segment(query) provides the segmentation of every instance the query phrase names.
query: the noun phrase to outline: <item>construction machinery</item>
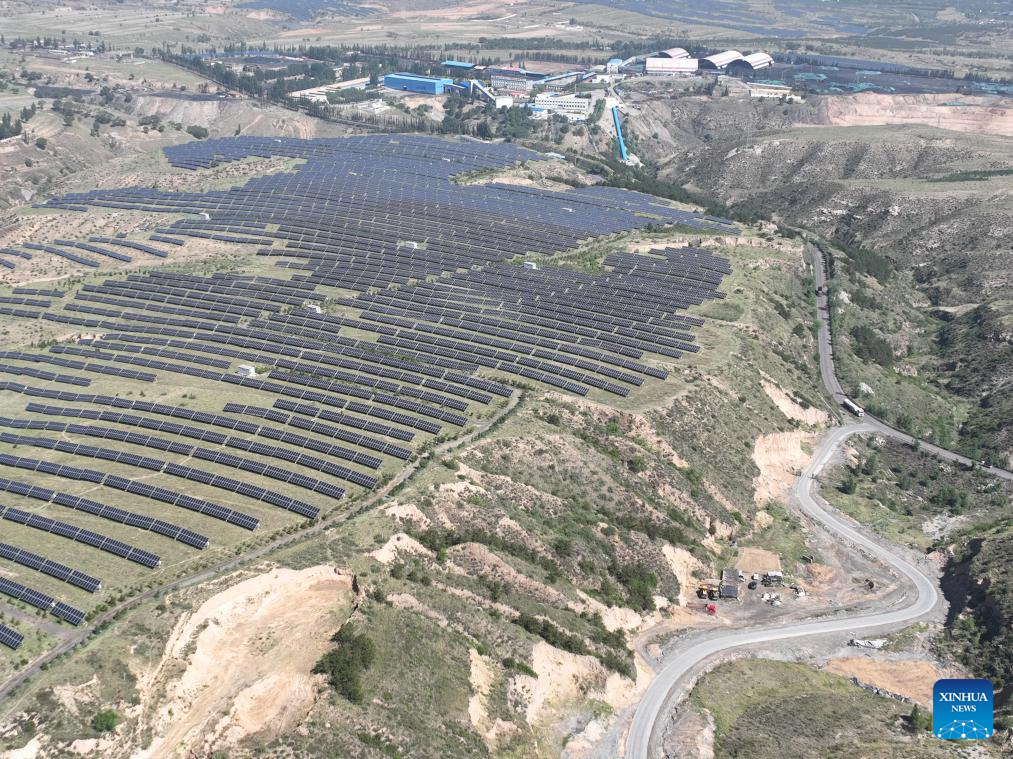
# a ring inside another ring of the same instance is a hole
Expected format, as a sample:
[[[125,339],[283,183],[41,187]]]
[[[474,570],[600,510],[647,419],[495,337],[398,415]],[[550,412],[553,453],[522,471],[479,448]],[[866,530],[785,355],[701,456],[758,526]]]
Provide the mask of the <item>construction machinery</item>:
[[[707,581],[699,584],[697,590],[697,594],[698,598],[702,599],[706,598],[711,600],[715,600],[719,597],[720,589],[719,583]]]

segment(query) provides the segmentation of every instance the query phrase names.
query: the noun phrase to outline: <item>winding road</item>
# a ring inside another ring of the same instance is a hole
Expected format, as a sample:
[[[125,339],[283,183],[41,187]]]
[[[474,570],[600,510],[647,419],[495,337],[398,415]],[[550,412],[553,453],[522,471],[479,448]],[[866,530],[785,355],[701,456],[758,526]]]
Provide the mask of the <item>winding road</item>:
[[[935,576],[904,558],[900,550],[832,511],[818,493],[819,477],[848,437],[855,434],[876,433],[913,445],[940,458],[968,466],[974,463],[967,457],[913,437],[868,414],[863,418],[829,430],[822,440],[810,464],[797,479],[791,491],[791,498],[795,506],[827,530],[892,568],[909,586],[902,606],[885,610],[870,611],[807,622],[795,622],[717,633],[696,641],[667,660],[637,705],[626,739],[625,759],[647,759],[661,754],[656,750],[661,731],[659,727],[671,707],[687,695],[696,677],[713,656],[742,647],[810,636],[894,628],[906,625],[932,613],[941,598]],[[807,245],[813,264],[815,284],[823,294],[817,295],[819,363],[823,386],[838,405],[846,396],[836,374],[833,358],[826,279],[822,255],[813,245]],[[997,467],[981,467],[983,471],[1013,482],[1013,473]]]

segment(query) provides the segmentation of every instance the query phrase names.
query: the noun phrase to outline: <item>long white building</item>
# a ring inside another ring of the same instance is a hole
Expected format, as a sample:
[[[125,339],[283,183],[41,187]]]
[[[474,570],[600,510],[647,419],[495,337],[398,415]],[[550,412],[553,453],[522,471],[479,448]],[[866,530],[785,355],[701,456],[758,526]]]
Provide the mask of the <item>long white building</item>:
[[[698,68],[698,60],[696,59],[687,57],[683,58],[649,57],[645,63],[645,73],[648,75],[664,75],[693,74],[697,72]]]
[[[592,98],[569,95],[557,95],[549,93],[542,93],[535,96],[533,105],[537,108],[543,109],[551,113],[562,113],[572,120],[582,120],[587,118],[593,110],[594,102]]]

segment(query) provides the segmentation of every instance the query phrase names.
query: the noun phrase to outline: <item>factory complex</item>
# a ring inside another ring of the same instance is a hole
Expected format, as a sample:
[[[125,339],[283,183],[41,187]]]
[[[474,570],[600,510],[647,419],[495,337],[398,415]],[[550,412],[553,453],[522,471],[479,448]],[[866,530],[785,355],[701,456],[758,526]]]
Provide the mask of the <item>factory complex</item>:
[[[442,61],[446,76],[432,76],[406,72],[396,72],[383,75],[383,89],[393,92],[418,95],[439,96],[456,92],[504,107],[523,104],[530,108],[535,119],[558,115],[574,122],[585,121],[594,111],[595,102],[606,97],[608,85],[631,76],[726,75],[750,78],[752,74],[773,65],[773,58],[763,51],[745,54],[733,49],[694,59],[686,49],[673,48],[627,59],[611,58],[604,64],[583,69],[549,74],[518,66],[480,65],[459,60]]]

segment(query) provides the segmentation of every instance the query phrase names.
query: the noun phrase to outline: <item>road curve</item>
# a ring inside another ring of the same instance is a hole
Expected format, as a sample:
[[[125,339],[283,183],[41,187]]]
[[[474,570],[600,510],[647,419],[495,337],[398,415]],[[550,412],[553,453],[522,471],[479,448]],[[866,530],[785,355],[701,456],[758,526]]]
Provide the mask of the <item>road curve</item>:
[[[744,646],[807,636],[898,626],[910,623],[932,612],[940,598],[935,579],[850,523],[819,503],[817,475],[822,471],[845,440],[851,435],[876,431],[876,425],[862,423],[831,429],[823,439],[813,460],[797,480],[792,490],[792,496],[800,510],[846,541],[850,542],[891,567],[911,584],[913,593],[902,608],[809,622],[763,627],[717,634],[692,645],[667,662],[642,697],[627,736],[626,759],[648,759],[655,727],[669,700],[689,685],[698,664],[717,653]]]
[[[836,403],[840,404],[846,396],[836,374],[834,363],[830,325],[829,297],[826,290],[827,282],[823,257],[819,249],[810,243],[806,245],[812,261],[815,286],[821,289],[821,294],[817,294],[817,310],[819,318],[818,342],[820,371],[823,385]],[[957,463],[967,467],[974,466],[975,462],[968,457],[915,437],[898,429],[867,413],[863,419],[875,428],[874,431],[909,445],[918,445],[919,449],[927,452],[939,458]],[[1013,482],[1013,472],[994,466],[980,466],[981,470],[1005,480]]]
[[[936,580],[894,552],[892,548],[820,505],[815,476],[822,471],[839,447],[850,435],[858,433],[877,433],[919,448],[941,459],[969,466],[975,463],[967,457],[910,435],[867,413],[861,423],[851,423],[828,431],[811,463],[797,480],[791,492],[797,507],[831,532],[860,547],[892,568],[909,582],[915,595],[906,606],[883,612],[873,612],[818,621],[721,633],[696,642],[667,662],[638,703],[627,737],[625,756],[629,759],[649,758],[655,727],[667,704],[688,688],[696,667],[706,659],[720,652],[740,647],[799,637],[902,625],[913,621],[931,612],[940,599]],[[806,244],[812,260],[815,286],[821,290],[817,297],[819,369],[826,392],[839,404],[846,396],[837,376],[834,363],[827,282],[822,254],[814,245]],[[989,465],[980,469],[1008,481],[1013,481],[1013,472]]]

